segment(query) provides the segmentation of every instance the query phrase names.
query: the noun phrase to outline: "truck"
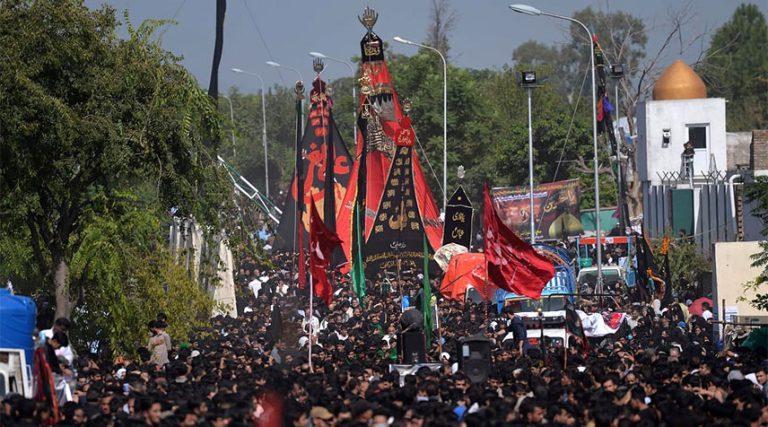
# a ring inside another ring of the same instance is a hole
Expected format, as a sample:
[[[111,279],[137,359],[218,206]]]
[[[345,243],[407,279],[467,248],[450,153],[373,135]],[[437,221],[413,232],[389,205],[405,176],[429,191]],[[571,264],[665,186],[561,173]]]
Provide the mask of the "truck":
[[[624,248],[624,254],[630,255],[623,259],[620,265],[601,265],[603,280],[604,284],[611,285],[620,282],[624,283],[628,289],[635,287],[636,275],[635,270],[633,267],[633,248],[634,238],[630,236],[610,236],[601,238],[602,245],[616,245]],[[589,246],[596,244],[597,240],[595,237],[581,237],[577,239],[577,254],[580,269],[577,278],[577,284],[580,291],[586,284],[594,286],[597,281],[597,267],[592,265],[592,260],[589,256]]]
[[[19,394],[27,398],[33,398],[31,367],[26,358],[24,349],[0,348],[0,398],[10,394]]]
[[[0,400],[8,394],[15,393],[31,398],[33,394],[31,367],[34,351],[33,333],[37,314],[35,303],[30,297],[13,294],[11,286],[4,288],[0,288]]]
[[[606,285],[612,285],[618,283],[623,283],[629,285],[627,281],[627,273],[624,267],[616,265],[604,265],[602,268],[603,283]],[[597,281],[597,267],[585,267],[580,269],[577,278],[577,284],[581,290],[585,284],[593,286]]]
[[[522,318],[526,326],[529,344],[533,346],[540,346],[542,338],[547,345],[562,346],[568,346],[566,326],[566,317],[565,308],[567,304],[573,302],[573,296],[576,292],[574,268],[572,258],[567,251],[561,248],[543,244],[533,244],[534,250],[551,261],[555,268],[555,276],[545,284],[540,299],[536,300],[526,296],[500,289],[496,292],[497,308],[500,314],[506,305],[514,307],[515,313]]]

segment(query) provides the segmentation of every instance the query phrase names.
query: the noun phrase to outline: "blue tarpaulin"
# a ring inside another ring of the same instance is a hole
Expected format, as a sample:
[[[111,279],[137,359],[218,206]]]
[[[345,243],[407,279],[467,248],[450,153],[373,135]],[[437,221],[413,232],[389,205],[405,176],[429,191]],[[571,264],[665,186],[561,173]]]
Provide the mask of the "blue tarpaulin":
[[[34,350],[34,340],[33,336],[36,319],[36,306],[31,298],[23,296],[13,295],[9,289],[5,288],[0,288],[0,348],[7,348],[24,349],[27,364],[31,364]]]

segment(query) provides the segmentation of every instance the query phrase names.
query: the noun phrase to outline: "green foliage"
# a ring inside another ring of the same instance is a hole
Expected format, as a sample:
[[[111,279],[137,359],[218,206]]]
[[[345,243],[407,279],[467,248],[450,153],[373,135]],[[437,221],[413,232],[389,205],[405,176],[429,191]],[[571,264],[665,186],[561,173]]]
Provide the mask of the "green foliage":
[[[78,0],[11,0],[0,3],[0,44],[3,48],[3,59],[0,63],[0,159],[0,194],[0,235],[27,237],[28,247],[14,253],[21,254],[31,249],[32,256],[26,259],[47,283],[50,294],[56,294],[57,315],[69,315],[84,282],[69,279],[69,265],[86,238],[87,216],[91,211],[101,216],[112,213],[115,192],[150,185],[153,202],[165,209],[176,207],[181,215],[192,215],[218,229],[219,213],[232,191],[205,142],[219,140],[219,116],[213,103],[175,57],[150,38],[160,22],[149,22],[129,31],[129,39],[117,38],[118,21],[109,6],[92,12]],[[33,268],[26,266],[13,267],[18,272]]]
[[[293,172],[295,160],[295,122],[294,103],[295,96],[292,89],[276,86],[268,91],[265,98],[267,137],[269,164],[270,194],[273,198],[281,190],[288,188]],[[224,134],[229,135],[233,125],[237,142],[235,151],[228,147],[221,154],[238,169],[243,176],[261,190],[264,190],[264,149],[262,139],[262,108],[261,95],[244,95],[235,88],[228,95],[232,102],[234,111],[234,124],[228,124]],[[221,113],[229,116],[228,105],[225,101],[220,106]]]
[[[764,227],[762,231],[763,236],[768,236],[768,179],[765,177],[758,177],[755,183],[745,184],[745,198],[752,203],[756,203],[756,207],[753,211],[753,215],[759,218],[763,223]],[[752,263],[752,267],[758,267],[763,269],[759,276],[753,281],[743,284],[744,289],[756,292],[765,288],[768,283],[768,241],[763,241],[759,243],[762,252],[751,255]],[[768,294],[757,293],[755,298],[750,301],[750,304],[757,309],[768,311]]]
[[[528,41],[515,48],[512,58],[518,68],[532,68],[538,72],[542,64],[551,68],[549,84],[553,85],[564,99],[571,99],[575,96],[589,96],[589,86],[582,87],[581,83],[590,65],[590,45],[585,30],[577,23],[570,23],[570,42],[562,46],[547,46],[535,41]],[[615,64],[624,64],[627,79],[636,79],[641,72],[640,62],[646,55],[645,47],[647,42],[645,26],[642,20],[624,12],[606,12],[588,7],[574,13],[573,18],[582,21],[598,39],[608,61]]]
[[[479,70],[463,69],[449,64],[448,75],[448,194],[459,184],[454,171],[462,164],[467,172],[463,182],[471,198],[481,201],[483,181],[489,180],[492,185],[526,185],[528,174],[527,92],[519,87],[517,70],[507,68],[500,70]],[[565,101],[556,86],[546,83],[533,91],[533,113],[535,181],[539,182],[575,178],[581,178],[584,194],[582,208],[593,208],[591,105],[585,98],[577,98],[578,108]],[[409,98],[414,106],[411,116],[420,144],[417,148],[426,177],[439,205],[442,181],[443,137],[443,85],[442,62],[432,51],[420,51],[414,56],[396,55],[388,52],[388,66],[400,99]],[[294,116],[292,112],[293,98],[289,89],[274,88],[273,92],[267,95],[267,122],[270,156],[270,187],[273,194],[288,188],[293,167]],[[258,95],[243,95],[235,89],[230,94],[235,111],[236,134],[238,138],[237,158],[232,161],[257,188],[263,188],[263,149],[261,141],[261,101]],[[353,152],[352,132],[353,106],[351,91],[352,78],[347,77],[331,83],[334,101],[334,118],[347,146]],[[616,181],[610,173],[602,173],[601,178],[601,205],[610,206],[616,204]],[[607,148],[601,142],[600,160],[602,172],[609,164]],[[554,72],[548,65],[540,68],[545,78]],[[224,103],[222,112],[226,114],[228,106]]]
[[[768,26],[765,18],[756,5],[742,4],[736,10],[732,18],[716,31],[707,52],[705,61],[700,65],[699,70],[708,86],[709,96],[725,98],[729,101],[727,111],[727,130],[732,131],[747,131],[768,128],[768,52],[765,47],[768,46]]]
[[[190,276],[186,269],[176,263],[165,247],[164,237],[158,233],[162,228],[154,211],[128,206],[124,213],[115,217],[103,215],[90,216],[83,233],[82,244],[72,260],[72,277],[88,283],[73,317],[78,327],[74,331],[75,345],[84,349],[89,342],[97,341],[114,354],[134,354],[138,347],[145,344],[147,332],[145,325],[161,311],[169,315],[169,334],[176,340],[185,339],[193,327],[202,325],[213,307],[213,300]]]
[[[711,264],[709,260],[698,252],[695,242],[691,239],[685,238],[675,238],[671,229],[665,235],[671,239],[668,255],[672,277],[672,284],[675,289],[680,291],[693,286],[701,279],[702,275],[711,271]],[[655,260],[657,267],[661,270],[663,265],[664,259],[659,253],[663,238],[654,239],[654,248]]]

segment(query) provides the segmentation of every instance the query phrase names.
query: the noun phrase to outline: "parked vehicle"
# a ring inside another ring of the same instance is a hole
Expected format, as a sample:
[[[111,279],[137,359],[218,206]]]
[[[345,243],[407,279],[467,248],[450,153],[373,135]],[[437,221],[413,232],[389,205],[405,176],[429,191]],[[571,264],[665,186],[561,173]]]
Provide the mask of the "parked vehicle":
[[[615,265],[601,265],[602,269],[604,284],[612,285],[620,280],[626,284],[627,288],[634,288],[636,281],[635,266],[633,245],[635,244],[635,237],[621,236],[603,237],[600,240],[603,245],[617,245],[622,247],[625,258],[621,260]],[[597,281],[597,267],[593,265],[592,259],[589,256],[589,247],[595,245],[598,240],[594,237],[581,237],[577,239],[577,255],[579,267],[580,267],[577,282],[580,288],[587,283],[594,285]]]
[[[0,288],[0,399],[7,394],[16,393],[32,398],[32,382],[31,367],[34,350],[33,332],[35,327],[36,313],[36,307],[33,300],[26,296],[15,295],[10,288]]]
[[[29,398],[33,398],[31,366],[28,363],[23,349],[0,348],[0,398],[9,394],[19,394]]]
[[[528,340],[530,345],[541,345],[541,339],[546,340],[549,345],[567,345],[565,319],[565,306],[571,302],[576,291],[574,269],[570,255],[564,249],[544,244],[533,244],[538,253],[548,258],[553,264],[555,268],[555,275],[544,287],[541,298],[537,300],[528,297],[503,290],[497,291],[497,308],[500,314],[505,306],[513,306],[516,314],[522,318],[528,331]]]

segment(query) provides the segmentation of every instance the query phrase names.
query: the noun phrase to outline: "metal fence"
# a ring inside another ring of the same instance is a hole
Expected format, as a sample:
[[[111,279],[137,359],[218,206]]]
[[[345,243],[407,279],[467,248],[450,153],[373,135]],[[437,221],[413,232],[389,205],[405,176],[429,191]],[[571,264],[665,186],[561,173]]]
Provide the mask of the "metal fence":
[[[734,192],[734,187],[725,180],[726,176],[721,170],[700,175],[692,188],[681,181],[682,175],[678,172],[658,174],[662,183],[658,185],[645,184],[643,189],[644,223],[647,237],[659,237],[671,230],[675,235],[681,231],[673,229],[673,216],[681,214],[674,212],[672,200],[673,190],[692,190],[693,231],[685,230],[688,237],[694,240],[701,253],[706,256],[710,255],[713,243],[738,240],[735,206],[737,196]]]

